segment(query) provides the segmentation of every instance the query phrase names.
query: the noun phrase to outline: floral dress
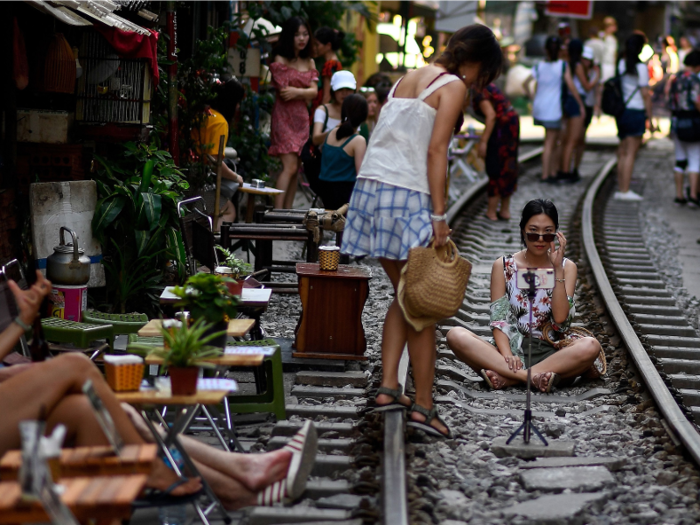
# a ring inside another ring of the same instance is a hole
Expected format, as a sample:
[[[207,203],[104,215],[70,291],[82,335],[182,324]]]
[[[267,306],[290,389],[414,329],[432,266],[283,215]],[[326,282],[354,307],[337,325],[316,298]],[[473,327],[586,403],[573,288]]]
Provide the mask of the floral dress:
[[[303,146],[309,137],[309,117],[306,100],[300,99],[285,101],[278,95],[272,110],[270,139],[271,143],[268,153],[272,156],[278,156],[282,154],[291,153],[299,155]],[[286,87],[308,88],[310,83],[315,82],[318,78],[318,73],[316,69],[303,72],[274,61],[270,66],[273,85],[278,91]]]
[[[526,293],[517,287],[517,268],[513,254],[503,257],[506,286],[506,294],[490,304],[490,326],[492,330],[497,329],[504,333],[509,339],[512,354],[518,356],[524,362],[522,343],[525,337],[530,334],[529,321],[529,300]],[[567,331],[575,315],[575,306],[573,297],[568,297],[569,305],[569,314],[564,323],[559,324],[555,322],[551,314],[552,290],[538,289],[533,304],[533,323],[532,332],[533,338],[543,339],[543,327],[550,322],[555,333],[562,334]],[[565,266],[568,259],[564,258],[562,266]]]
[[[478,119],[485,119],[485,115],[481,111],[479,104],[484,100],[490,101],[496,113],[496,122],[487,145],[487,152],[485,161],[486,171],[489,178],[488,196],[510,197],[517,188],[518,169],[519,125],[519,116],[503,93],[493,84],[489,84],[481,92],[472,92],[472,107]]]

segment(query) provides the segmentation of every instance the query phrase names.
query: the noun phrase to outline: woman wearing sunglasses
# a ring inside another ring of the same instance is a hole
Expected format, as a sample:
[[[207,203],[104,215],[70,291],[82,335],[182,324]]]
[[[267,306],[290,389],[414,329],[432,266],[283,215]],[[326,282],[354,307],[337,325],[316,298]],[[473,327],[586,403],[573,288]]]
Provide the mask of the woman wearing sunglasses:
[[[491,286],[490,326],[493,331],[493,340],[489,343],[465,328],[454,328],[447,334],[447,342],[457,357],[481,375],[491,389],[500,389],[527,381],[526,367],[531,367],[533,386],[543,392],[549,392],[562,379],[574,379],[590,370],[601,349],[597,339],[590,337],[584,337],[559,350],[544,339],[543,333],[550,329],[561,334],[568,329],[575,315],[574,296],[577,274],[576,263],[564,257],[566,238],[558,229],[558,211],[550,200],[535,199],[527,203],[523,210],[520,223],[521,237],[525,249],[513,255],[507,255],[496,260],[492,269]],[[553,268],[555,276],[554,289],[538,289],[533,304],[532,327],[529,322],[529,300],[526,293],[517,286],[517,270],[522,268]],[[527,361],[528,337],[532,331],[532,362]]]

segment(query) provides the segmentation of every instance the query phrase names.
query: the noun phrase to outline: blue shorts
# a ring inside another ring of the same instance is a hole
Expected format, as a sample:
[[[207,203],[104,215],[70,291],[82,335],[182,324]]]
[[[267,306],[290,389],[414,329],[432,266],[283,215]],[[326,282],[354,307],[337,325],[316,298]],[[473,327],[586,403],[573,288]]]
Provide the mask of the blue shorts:
[[[581,116],[580,107],[578,103],[572,95],[567,94],[564,104],[564,113],[568,118],[572,118]]]
[[[542,126],[546,129],[554,129],[558,130],[561,129],[562,123],[561,119],[555,120],[544,120],[534,119],[534,125]]]
[[[636,109],[626,109],[620,117],[616,118],[616,122],[618,130],[618,136],[621,140],[627,137],[640,137],[644,135],[646,128],[646,115],[644,110]]]

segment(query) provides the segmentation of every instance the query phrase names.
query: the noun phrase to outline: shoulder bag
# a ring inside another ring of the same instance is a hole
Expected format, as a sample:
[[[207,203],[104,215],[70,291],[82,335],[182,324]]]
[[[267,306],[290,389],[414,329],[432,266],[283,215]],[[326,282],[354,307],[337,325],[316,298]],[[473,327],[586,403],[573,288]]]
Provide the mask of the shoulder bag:
[[[622,75],[618,75],[607,80],[604,84],[601,102],[601,108],[603,112],[611,116],[618,118],[624,113],[627,105],[639,89],[638,85],[626,101],[623,99],[622,82]]]
[[[321,148],[313,143],[312,135],[313,133],[313,126],[310,135],[310,137],[302,148],[300,158],[304,169],[304,173],[311,189],[318,194],[318,182],[321,169]],[[325,130],[329,118],[329,114],[327,106],[323,105],[326,114],[325,116],[323,129]]]
[[[691,99],[691,90],[693,82],[699,82],[695,79],[691,79],[685,87],[684,85],[688,107],[692,109],[685,111],[679,111],[676,113],[677,117],[676,122],[676,134],[678,139],[683,142],[700,142],[700,112],[695,109],[694,103]]]

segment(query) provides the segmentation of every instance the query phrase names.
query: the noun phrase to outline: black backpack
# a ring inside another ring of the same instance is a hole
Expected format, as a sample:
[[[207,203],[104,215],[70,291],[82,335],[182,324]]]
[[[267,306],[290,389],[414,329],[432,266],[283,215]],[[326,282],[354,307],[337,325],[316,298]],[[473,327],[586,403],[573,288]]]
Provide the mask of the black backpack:
[[[638,85],[626,101],[623,99],[622,82],[622,75],[618,75],[607,80],[604,84],[601,102],[601,108],[603,112],[611,116],[618,118],[624,113],[626,106],[639,89]]]

